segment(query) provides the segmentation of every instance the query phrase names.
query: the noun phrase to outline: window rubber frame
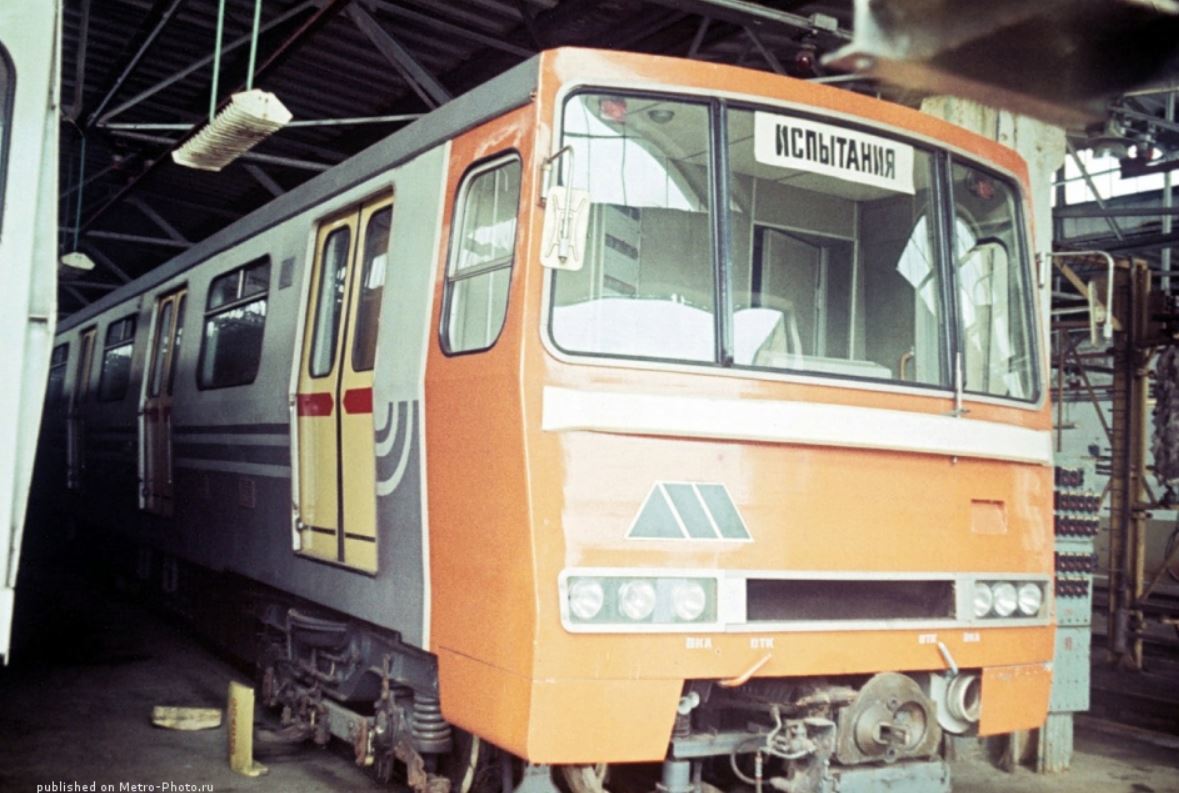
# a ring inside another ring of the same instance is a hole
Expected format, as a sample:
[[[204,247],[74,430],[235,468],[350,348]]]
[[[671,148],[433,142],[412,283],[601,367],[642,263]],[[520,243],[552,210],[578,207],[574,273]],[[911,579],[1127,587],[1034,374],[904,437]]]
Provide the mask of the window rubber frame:
[[[1026,194],[1019,181],[966,157],[955,157],[951,151],[944,151],[944,180],[945,200],[940,204],[944,217],[943,234],[947,251],[947,264],[953,284],[952,290],[955,309],[954,327],[956,350],[962,356],[963,378],[961,393],[964,400],[981,399],[1016,403],[1026,406],[1039,405],[1043,397],[1043,390],[1040,353],[1039,313],[1037,308],[1038,290],[1031,259],[1024,205]],[[1029,396],[1022,398],[967,389],[965,381],[965,361],[963,313],[958,300],[959,293],[958,274],[953,257],[956,210],[953,183],[953,167],[960,163],[965,167],[979,171],[1004,185],[1012,199],[1014,234],[1024,283],[1021,298],[1023,319],[1027,329],[1029,370],[1032,388]]]
[[[437,335],[440,350],[448,359],[490,351],[497,345],[508,323],[508,314],[512,306],[513,284],[519,258],[521,211],[523,207],[524,181],[526,173],[524,157],[516,147],[509,147],[474,161],[467,166],[459,180],[452,206],[451,225],[443,274],[443,291]],[[470,269],[471,274],[455,279],[459,237],[468,208],[466,204],[471,185],[478,176],[489,173],[513,161],[520,166],[520,180],[517,196],[511,258],[507,265],[499,264],[492,266],[480,265]],[[496,272],[503,269],[508,271],[508,286],[504,301],[504,317],[495,336],[486,346],[457,350],[450,348],[449,326],[456,282]]]

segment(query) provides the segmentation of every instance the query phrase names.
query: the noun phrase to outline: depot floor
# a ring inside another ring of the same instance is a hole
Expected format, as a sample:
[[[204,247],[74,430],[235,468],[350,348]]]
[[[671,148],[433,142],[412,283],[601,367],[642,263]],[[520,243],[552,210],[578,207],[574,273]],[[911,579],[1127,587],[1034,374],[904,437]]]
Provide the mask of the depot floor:
[[[54,791],[53,784],[113,785],[113,790],[198,791],[281,791],[295,793],[384,789],[353,764],[344,748],[274,747],[257,758],[269,767],[268,775],[253,779],[235,775],[225,764],[225,727],[201,732],[175,732],[151,727],[149,716],[153,705],[223,706],[229,680],[248,681],[248,672],[235,667],[192,635],[181,623],[147,609],[102,581],[56,567],[48,574],[27,566],[18,589],[16,628],[11,666],[0,671],[0,791],[11,793]],[[1078,725],[1073,768],[1062,774],[1041,777],[1025,769],[1006,774],[978,756],[958,761],[953,765],[954,793],[1021,793],[1101,791],[1105,793],[1179,793],[1179,738]]]

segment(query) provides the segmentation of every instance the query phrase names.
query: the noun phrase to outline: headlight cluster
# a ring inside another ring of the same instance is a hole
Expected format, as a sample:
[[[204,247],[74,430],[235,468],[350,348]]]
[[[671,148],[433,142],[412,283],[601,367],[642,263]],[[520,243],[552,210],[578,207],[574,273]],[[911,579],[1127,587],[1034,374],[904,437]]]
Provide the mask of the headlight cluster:
[[[1024,617],[1032,617],[1038,615],[1043,603],[1043,585],[1036,582],[999,581],[995,582],[980,581],[975,583],[973,594],[973,612],[975,618],[995,617],[1004,618],[1015,616]]]
[[[568,578],[567,585],[568,614],[573,622],[582,623],[607,624],[652,623],[659,624],[708,623],[716,621],[716,583],[714,579],[636,577],[609,577],[582,576]]]

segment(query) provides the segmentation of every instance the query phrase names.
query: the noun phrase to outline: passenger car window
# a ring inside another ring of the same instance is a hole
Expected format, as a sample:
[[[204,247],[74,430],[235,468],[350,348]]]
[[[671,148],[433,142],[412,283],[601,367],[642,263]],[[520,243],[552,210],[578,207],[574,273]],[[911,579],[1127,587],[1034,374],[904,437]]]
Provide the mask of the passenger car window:
[[[125,396],[129,383],[136,321],[135,315],[131,315],[112,322],[107,326],[98,393],[98,401],[117,401]]]
[[[54,347],[51,356],[47,388],[47,403],[51,405],[61,404],[64,394],[64,387],[69,347],[68,343],[63,343]]]
[[[521,170],[520,160],[514,156],[478,167],[466,177],[460,190],[455,219],[456,232],[451,249],[443,339],[446,352],[456,353],[486,350],[494,344],[504,325],[515,245]]]
[[[202,388],[218,388],[251,383],[256,378],[260,362],[267,305],[270,265],[269,257],[263,257],[215,278],[210,284],[198,370],[198,385]]]

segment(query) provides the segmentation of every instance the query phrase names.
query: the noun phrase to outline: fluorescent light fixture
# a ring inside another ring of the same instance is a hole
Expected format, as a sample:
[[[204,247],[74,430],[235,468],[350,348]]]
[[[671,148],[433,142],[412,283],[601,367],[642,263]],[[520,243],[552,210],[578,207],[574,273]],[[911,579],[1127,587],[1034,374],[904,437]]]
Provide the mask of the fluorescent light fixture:
[[[180,165],[208,171],[218,171],[292,120],[292,114],[274,94],[257,89],[236,93],[231,98],[229,104],[209,123],[172,153],[173,160]]]

